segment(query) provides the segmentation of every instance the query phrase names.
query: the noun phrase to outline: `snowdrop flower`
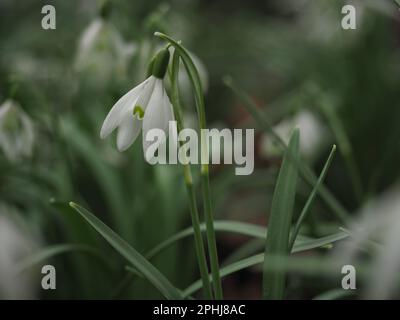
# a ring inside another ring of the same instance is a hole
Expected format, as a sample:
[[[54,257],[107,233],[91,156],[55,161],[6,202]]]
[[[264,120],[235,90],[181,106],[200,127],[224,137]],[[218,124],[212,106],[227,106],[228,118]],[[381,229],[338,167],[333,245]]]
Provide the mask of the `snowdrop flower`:
[[[360,248],[369,248],[371,255],[370,266],[367,283],[364,292],[364,297],[368,299],[388,299],[393,298],[399,289],[400,255],[399,247],[400,239],[400,185],[396,185],[377,197],[371,200],[367,204],[361,211],[361,217],[354,222],[350,230],[352,241],[347,242],[335,252],[335,260],[343,264],[366,265],[367,261],[359,259]]]
[[[97,17],[84,31],[79,40],[76,59],[75,66],[78,71],[94,69],[96,73],[97,80],[107,80],[111,74],[115,71],[120,73],[126,70],[126,66],[130,58],[134,55],[137,50],[136,44],[125,42],[118,31],[114,28],[112,24],[102,17]],[[100,71],[102,74],[98,75]]]
[[[294,127],[298,127],[302,136],[300,147],[300,151],[302,155],[311,160],[318,150],[318,148],[322,145],[327,134],[326,135],[325,129],[319,120],[309,111],[301,111],[294,116],[293,118],[284,120],[274,126],[274,130],[287,144],[289,141],[290,135]],[[281,150],[278,148],[270,134],[266,133],[261,136],[261,154],[267,157],[275,156],[280,154]]]
[[[146,80],[131,90],[117,101],[108,114],[101,128],[100,136],[103,140],[113,131],[118,127],[117,140],[117,147],[119,151],[124,151],[131,146],[138,136],[141,130],[143,130],[143,144],[144,154],[151,143],[147,141],[146,136],[150,129],[159,129],[163,130],[166,136],[168,132],[169,121],[174,121],[172,106],[165,90],[163,79],[167,70],[170,55],[168,49],[163,49],[157,53],[150,66],[151,74]],[[157,141],[158,145],[166,141]]]
[[[0,107],[0,147],[8,159],[13,162],[17,161],[23,157],[29,157],[32,153],[34,142],[34,131],[32,122],[30,118],[20,107],[14,100],[6,100]]]

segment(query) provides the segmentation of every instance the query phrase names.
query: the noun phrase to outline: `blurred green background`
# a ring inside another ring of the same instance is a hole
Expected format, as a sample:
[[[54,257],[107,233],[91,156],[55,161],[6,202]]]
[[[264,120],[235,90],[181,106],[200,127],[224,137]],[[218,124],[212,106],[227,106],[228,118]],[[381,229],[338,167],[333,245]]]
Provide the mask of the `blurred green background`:
[[[394,1],[351,1],[357,7],[357,30],[341,29],[341,7],[350,1],[305,0],[224,1],[111,1],[111,10],[101,17],[101,1],[76,1],[0,0],[0,105],[12,101],[14,112],[7,125],[2,122],[0,136],[0,214],[16,225],[15,234],[10,231],[10,249],[5,240],[0,243],[0,260],[11,259],[8,265],[0,262],[0,283],[10,275],[14,259],[21,259],[41,248],[67,243],[83,246],[55,255],[47,261],[57,268],[57,291],[40,290],[40,265],[32,266],[24,281],[0,285],[0,297],[75,298],[155,298],[162,297],[141,277],[127,277],[126,262],[76,214],[60,204],[73,200],[88,208],[143,254],[168,237],[191,224],[180,166],[151,166],[144,161],[140,143],[136,143],[123,154],[116,151],[114,139],[100,140],[99,131],[106,114],[118,98],[145,78],[147,65],[155,49],[163,44],[152,35],[158,29],[180,40],[200,61],[207,82],[206,107],[208,127],[255,128],[255,123],[232,92],[221,81],[228,74],[253,98],[273,124],[285,135],[285,127],[300,126],[303,156],[316,172],[320,171],[333,143],[337,143],[340,149],[328,174],[327,186],[353,216],[370,200],[377,197],[397,181],[400,168],[399,122],[400,44],[399,13]],[[258,130],[256,134],[256,168],[251,176],[235,176],[232,164],[211,167],[211,186],[216,219],[229,219],[266,225],[281,155],[271,143],[269,136]],[[173,283],[182,288],[199,278],[191,240],[179,242],[152,261]],[[260,298],[260,271],[250,269],[224,279],[225,297],[230,298]],[[302,233],[322,237],[342,225],[318,198]],[[329,281],[309,282],[307,278],[293,276],[289,283],[287,298],[310,298],[331,287]],[[223,234],[217,237],[221,262],[249,240],[245,237]],[[50,3],[56,7],[56,30],[43,30],[41,7]],[[186,119],[192,120],[195,110],[189,85],[181,87]],[[94,23],[102,25],[90,48],[86,48],[82,37]],[[300,184],[296,201],[296,213],[300,212],[310,190],[305,184]]]

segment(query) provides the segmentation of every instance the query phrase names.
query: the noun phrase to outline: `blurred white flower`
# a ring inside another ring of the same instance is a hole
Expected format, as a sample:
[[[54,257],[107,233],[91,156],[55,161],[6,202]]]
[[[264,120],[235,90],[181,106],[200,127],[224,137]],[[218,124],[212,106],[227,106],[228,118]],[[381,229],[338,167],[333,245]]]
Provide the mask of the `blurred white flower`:
[[[362,209],[361,216],[353,225],[350,230],[352,241],[349,241],[335,253],[337,257],[336,260],[340,261],[344,264],[356,264],[357,261],[365,266],[367,261],[358,261],[357,256],[361,248],[367,248],[371,254],[370,266],[366,288],[364,293],[364,297],[370,299],[387,299],[392,298],[394,293],[399,293],[400,255],[399,247],[400,241],[400,185],[397,185],[378,197],[372,200]]]
[[[167,133],[169,122],[174,120],[174,116],[171,103],[165,90],[163,80],[152,75],[143,82],[131,90],[117,101],[108,114],[101,128],[100,137],[103,139],[109,135],[112,131],[118,127],[117,142],[117,147],[119,151],[123,151],[131,146],[143,127],[143,148],[146,155],[148,144],[145,140],[146,135],[149,130],[157,127]]]
[[[273,128],[280,138],[287,143],[289,142],[291,132],[295,127],[299,128],[301,136],[300,149],[301,154],[309,160],[311,160],[318,150],[318,148],[322,146],[325,140],[326,134],[325,128],[317,118],[309,111],[301,111],[292,118],[283,120],[275,126]],[[278,146],[271,135],[266,133],[261,136],[261,155],[267,158],[274,156],[280,155],[282,151]]]
[[[100,17],[97,17],[83,32],[79,41],[75,65],[77,70],[90,69],[94,69],[98,78],[106,80],[115,70],[118,74],[124,71],[130,58],[135,54],[137,47],[135,43],[128,43],[123,40],[119,32],[113,27],[111,23]]]
[[[36,240],[29,236],[26,229],[17,224],[15,220],[11,219],[12,209],[0,203],[0,299],[30,299],[35,298],[35,285],[36,279],[34,275],[27,270],[22,272],[18,269],[17,265],[24,259],[28,257],[37,247]]]
[[[6,100],[0,107],[0,147],[3,151],[5,155],[10,161],[14,162],[24,157],[30,157],[32,153],[34,142],[34,131],[33,124],[30,118],[14,100]]]

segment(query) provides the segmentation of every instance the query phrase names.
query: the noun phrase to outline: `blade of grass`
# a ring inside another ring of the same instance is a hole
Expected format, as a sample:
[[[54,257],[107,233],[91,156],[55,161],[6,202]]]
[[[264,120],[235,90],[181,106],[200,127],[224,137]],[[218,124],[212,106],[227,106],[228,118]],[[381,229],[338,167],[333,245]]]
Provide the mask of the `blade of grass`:
[[[296,253],[310,250],[318,248],[322,248],[330,246],[335,242],[348,238],[349,236],[346,232],[341,231],[334,234],[319,238],[316,239],[306,238],[304,240],[300,240],[298,236],[295,245],[291,253]],[[221,270],[221,274],[223,277],[240,270],[262,263],[264,260],[264,253],[252,256],[225,266]],[[202,280],[200,279],[194,283],[185,290],[189,290],[189,295],[202,288]],[[220,229],[218,221],[216,221],[217,231],[235,232],[230,229]],[[191,234],[187,231],[194,231],[189,229],[184,230],[185,236],[189,236]],[[265,240],[266,237],[266,228],[263,234],[260,238]],[[258,231],[257,234],[253,234],[257,240],[260,235]],[[202,231],[205,232],[205,225],[203,225]],[[132,280],[133,274],[130,274],[130,280]],[[184,237],[180,237],[176,240],[182,239]],[[210,281],[212,281],[210,274],[209,276]],[[266,244],[264,240],[263,246]],[[182,234],[183,232],[179,233]]]
[[[353,295],[354,295],[354,292],[351,292],[354,290],[335,289],[334,289],[323,293],[314,297],[313,300],[335,300]]]
[[[287,150],[286,144],[274,130],[262,111],[257,107],[250,97],[236,86],[230,77],[225,77],[224,82],[227,87],[231,89],[238,98],[242,101],[244,106],[252,116],[258,125],[264,130],[270,133],[283,150]],[[350,222],[350,215],[347,211],[337,200],[329,190],[322,183],[318,191],[321,197],[340,221],[346,223]],[[317,183],[317,178],[312,169],[305,164],[299,162],[294,159],[293,155],[291,155],[291,159],[298,168],[301,175],[312,188]]]
[[[260,226],[255,225],[251,224],[238,222],[228,221],[220,220],[222,221],[214,221],[214,226],[216,231],[236,233],[253,237],[265,238],[266,229]],[[189,236],[193,235],[194,231],[192,227],[185,229],[167,239],[156,246],[145,255],[148,260],[152,258],[163,250],[176,242]],[[206,232],[206,227],[205,223],[201,223],[200,228],[201,232]]]
[[[339,149],[344,159],[350,179],[351,183],[353,186],[354,194],[359,201],[363,200],[362,199],[363,193],[362,182],[359,170],[358,169],[356,163],[352,146],[345,129],[344,129],[343,125],[335,111],[327,102],[319,103],[321,109],[327,121],[332,132],[336,139],[339,146]]]
[[[151,283],[168,299],[181,299],[182,297],[178,290],[173,286],[165,276],[138,252],[133,248],[124,240],[121,238],[111,229],[86,209],[70,201],[70,206],[78,212],[99,234],[103,236],[106,241],[124,257]]]
[[[285,274],[279,271],[271,272],[269,265],[269,256],[284,256],[289,254],[289,245],[290,227],[292,222],[293,210],[294,205],[298,174],[297,169],[293,162],[288,157],[290,151],[297,159],[299,152],[299,130],[295,129],[292,134],[288,146],[288,151],[285,153],[277,181],[273,196],[271,210],[268,225],[269,232],[266,239],[265,250],[265,256],[263,278],[263,295],[264,299],[283,299],[285,284]]]
[[[260,239],[265,241],[267,233],[267,228],[252,224],[239,222],[224,220],[219,220],[214,221],[215,225],[215,230],[218,232],[222,232],[233,233]],[[183,230],[174,235],[157,245],[144,256],[148,259],[151,259],[165,249],[182,239],[192,236],[194,232],[192,227]],[[297,248],[303,247],[307,250],[315,248],[316,247],[308,247],[320,239],[325,239],[325,237],[317,239],[309,238],[299,235],[298,235],[292,252],[298,252]],[[206,227],[204,223],[200,225],[201,232],[206,232]]]
[[[327,160],[317,181],[309,197],[308,198],[306,203],[298,219],[292,232],[290,244],[289,246],[290,250],[293,248],[295,241],[300,229],[301,225],[305,218],[314,200],[317,193],[318,189],[323,181],[329,168],[336,150],[336,146],[334,144],[333,146]]]

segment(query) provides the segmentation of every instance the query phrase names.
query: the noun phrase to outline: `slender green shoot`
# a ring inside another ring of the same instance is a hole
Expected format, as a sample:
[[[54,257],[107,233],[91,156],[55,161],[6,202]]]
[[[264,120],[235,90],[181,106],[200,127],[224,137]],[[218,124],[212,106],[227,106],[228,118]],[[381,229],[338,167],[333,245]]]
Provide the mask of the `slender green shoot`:
[[[165,298],[169,299],[178,300],[183,299],[178,289],[173,286],[166,277],[137,251],[129,245],[126,241],[121,238],[111,229],[94,215],[84,208],[70,201],[70,206],[78,212],[101,236],[136,268],[139,272],[163,294]]]
[[[307,214],[310,210],[310,208],[316,196],[318,189],[325,178],[331,163],[336,150],[336,145],[333,145],[333,146],[327,160],[317,181],[310,195],[307,200],[306,204],[305,204],[292,232],[291,239],[289,247],[290,251],[292,249],[296,240],[298,234],[300,230],[301,225],[306,217]]]
[[[271,210],[268,223],[268,233],[265,246],[265,258],[263,272],[263,295],[264,299],[282,299],[284,294],[285,284],[285,273],[280,271],[274,271],[270,270],[270,265],[269,256],[275,256],[284,257],[290,253],[288,249],[289,245],[290,229],[292,221],[298,174],[297,168],[289,158],[289,151],[297,158],[299,154],[299,130],[295,129],[292,134],[289,143],[287,152],[285,153],[277,181],[273,196]]]

